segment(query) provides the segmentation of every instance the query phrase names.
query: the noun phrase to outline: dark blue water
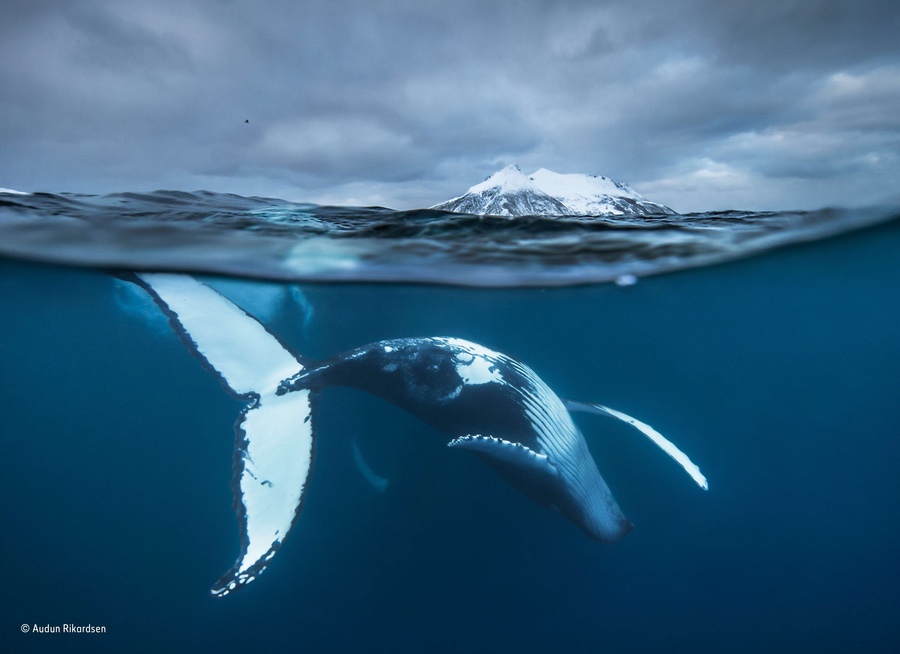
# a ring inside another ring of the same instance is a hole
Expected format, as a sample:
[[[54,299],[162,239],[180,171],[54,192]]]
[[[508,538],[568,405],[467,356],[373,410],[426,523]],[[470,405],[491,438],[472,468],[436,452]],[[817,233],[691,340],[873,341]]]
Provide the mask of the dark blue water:
[[[302,517],[265,574],[247,589],[223,599],[211,599],[208,589],[238,555],[238,529],[231,507],[232,424],[240,407],[183,347],[149,301],[126,283],[100,272],[0,259],[0,443],[6,459],[0,481],[0,547],[4,593],[0,594],[0,651],[150,651],[463,652],[898,651],[900,647],[900,474],[900,223],[896,222],[729,263],[645,278],[634,286],[596,285],[549,289],[475,289],[399,284],[307,284],[297,287],[246,281],[233,287],[289,346],[316,359],[384,338],[445,334],[470,339],[524,360],[563,397],[607,404],[647,421],[686,451],[710,480],[705,494],[662,453],[627,427],[595,416],[576,415],[600,468],[636,529],[616,545],[597,544],[561,517],[532,504],[478,460],[445,447],[446,439],[391,405],[350,390],[330,389],[320,397],[316,462]],[[20,625],[102,624],[104,634],[22,634]],[[383,494],[372,488],[352,461],[354,439],[369,465],[391,483]]]

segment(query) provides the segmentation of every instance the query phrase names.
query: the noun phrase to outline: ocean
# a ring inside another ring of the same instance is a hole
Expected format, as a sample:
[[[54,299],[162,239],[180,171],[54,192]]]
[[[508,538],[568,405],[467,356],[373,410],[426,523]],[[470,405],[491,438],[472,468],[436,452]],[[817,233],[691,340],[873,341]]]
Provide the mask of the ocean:
[[[895,208],[754,214],[742,212],[633,219],[494,219],[450,214],[299,205],[260,198],[169,193],[100,196],[0,195],[0,396],[5,399],[0,438],[6,464],[0,479],[0,546],[4,592],[0,601],[0,651],[260,651],[271,649],[311,652],[894,652],[900,650],[900,427],[900,212]],[[635,529],[614,545],[594,542],[562,516],[532,503],[471,453],[448,449],[446,437],[389,403],[352,389],[328,388],[317,398],[315,464],[299,520],[264,574],[239,592],[214,599],[209,588],[233,564],[241,543],[230,490],[235,419],[243,406],[187,351],[149,296],[121,274],[144,269],[191,273],[243,306],[294,352],[319,360],[376,340],[447,335],[477,342],[526,362],[562,398],[611,406],[651,424],[688,454],[710,481],[704,492],[662,452],[625,423],[587,414],[574,415],[600,470]]]

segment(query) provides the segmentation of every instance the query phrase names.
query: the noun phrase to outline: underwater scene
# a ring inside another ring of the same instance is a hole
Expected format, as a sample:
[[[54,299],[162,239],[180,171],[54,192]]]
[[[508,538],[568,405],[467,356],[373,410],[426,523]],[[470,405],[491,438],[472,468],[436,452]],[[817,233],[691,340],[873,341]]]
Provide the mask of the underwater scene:
[[[584,652],[891,652],[900,650],[900,474],[900,212],[894,209],[640,217],[625,220],[517,219],[303,205],[234,195],[157,193],[107,196],[3,195],[0,207],[0,442],[6,461],[0,482],[0,548],[5,592],[0,599],[0,651],[23,651]],[[277,398],[301,398],[298,426],[310,443],[282,525],[259,550],[254,495],[274,486],[232,487],[265,456],[294,476],[289,449],[255,450],[256,420]],[[431,386],[423,399],[388,387],[394,377],[353,378],[376,349],[386,371],[425,343],[452,353],[461,384],[441,406],[459,404],[458,425],[485,425],[483,434],[439,429]],[[545,435],[570,416],[607,488],[600,510],[624,515],[615,536],[592,528],[575,496],[586,475],[571,478]],[[266,370],[272,393],[246,393],[237,377],[268,367],[267,352],[231,327],[256,324],[299,363],[293,377]],[[538,438],[500,434],[514,419],[490,399],[463,405],[462,397],[513,382],[535,392],[517,397]],[[187,316],[191,303],[160,285],[174,278],[239,311]],[[709,481],[707,490],[647,437],[661,433]],[[233,580],[211,593],[238,557]],[[615,410],[598,416],[587,405]]]

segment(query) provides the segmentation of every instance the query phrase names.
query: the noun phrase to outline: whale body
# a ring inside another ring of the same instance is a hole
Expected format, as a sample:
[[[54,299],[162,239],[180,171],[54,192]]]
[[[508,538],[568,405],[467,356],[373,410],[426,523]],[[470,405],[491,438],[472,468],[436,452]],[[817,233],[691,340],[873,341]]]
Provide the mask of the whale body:
[[[473,451],[533,501],[561,513],[591,537],[602,542],[615,542],[632,529],[601,475],[582,434],[571,418],[570,411],[585,411],[622,419],[644,433],[680,463],[704,490],[707,480],[685,455],[650,426],[602,405],[562,401],[532,369],[514,358],[469,341],[451,337],[401,338],[372,343],[317,363],[290,352],[262,324],[207,285],[186,274],[140,273],[131,278],[150,293],[183,341],[220,380],[227,391],[248,403],[236,424],[233,489],[241,537],[241,552],[233,567],[210,589],[213,595],[223,597],[255,580],[265,569],[300,515],[314,456],[314,409],[316,395],[329,386],[347,386],[373,394],[401,407],[447,436],[449,448]]]
[[[605,542],[616,541],[633,527],[625,518],[599,472],[583,438],[561,400],[529,367],[510,357],[463,339],[444,337],[391,339],[370,344],[306,368],[281,384],[278,393],[308,389],[316,391],[328,386],[347,386],[376,395],[404,409],[450,437],[449,447],[474,450],[503,476],[540,504],[559,511],[592,537]]]

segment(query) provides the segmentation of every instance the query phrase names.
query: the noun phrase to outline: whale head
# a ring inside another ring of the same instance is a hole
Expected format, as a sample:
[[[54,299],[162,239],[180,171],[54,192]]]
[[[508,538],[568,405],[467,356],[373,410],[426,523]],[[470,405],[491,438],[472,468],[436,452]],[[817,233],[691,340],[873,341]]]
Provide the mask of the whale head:
[[[606,543],[618,541],[633,528],[633,524],[625,517],[598,469],[579,430],[569,419],[568,424],[571,428],[558,442],[533,448],[522,443],[484,435],[471,435],[455,439],[449,443],[449,447],[475,450],[505,479],[533,501],[563,515],[592,538]]]
[[[573,425],[576,436],[565,455],[566,459],[564,463],[559,453],[547,458],[555,462],[555,466],[559,472],[560,487],[556,492],[559,498],[557,506],[560,512],[594,539],[603,542],[615,542],[632,530],[633,525],[623,513],[615,500],[609,487],[600,473],[595,462],[579,429]]]

